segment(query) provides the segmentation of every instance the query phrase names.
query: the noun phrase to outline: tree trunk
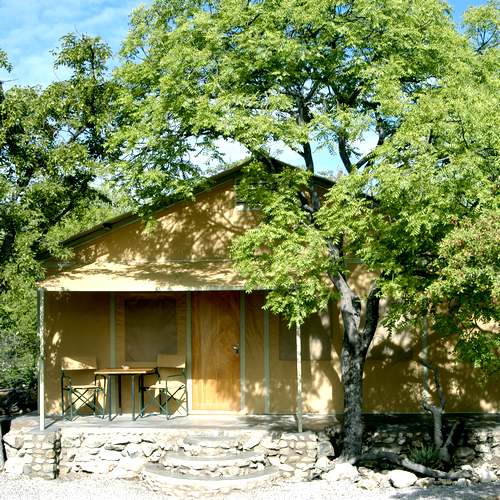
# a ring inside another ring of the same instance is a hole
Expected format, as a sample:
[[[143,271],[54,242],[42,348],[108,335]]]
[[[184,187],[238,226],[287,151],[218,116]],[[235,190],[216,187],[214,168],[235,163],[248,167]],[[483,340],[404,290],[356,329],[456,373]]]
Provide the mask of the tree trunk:
[[[348,336],[344,334],[343,344],[341,356],[341,370],[344,389],[344,436],[342,456],[346,460],[350,460],[359,456],[362,449],[363,424],[362,419],[363,391],[363,374],[365,355],[357,349],[350,345]]]
[[[330,275],[331,279],[341,296],[340,307],[343,323],[343,341],[341,357],[341,369],[344,392],[344,422],[343,426],[344,440],[341,460],[352,462],[361,455],[362,449],[363,423],[362,419],[363,401],[363,373],[366,356],[378,324],[379,314],[379,290],[375,282],[366,301],[366,314],[364,327],[361,326],[361,302],[359,298],[351,289],[342,275]]]

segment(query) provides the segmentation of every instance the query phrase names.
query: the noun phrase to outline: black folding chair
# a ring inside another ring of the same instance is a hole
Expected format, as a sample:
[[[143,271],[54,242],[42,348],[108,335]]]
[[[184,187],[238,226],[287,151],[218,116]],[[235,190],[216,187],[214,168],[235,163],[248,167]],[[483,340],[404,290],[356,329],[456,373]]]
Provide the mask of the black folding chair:
[[[174,355],[158,354],[157,359],[157,367],[156,380],[150,384],[145,384],[144,379],[140,388],[141,400],[141,407],[140,416],[144,416],[148,410],[158,410],[160,414],[165,414],[167,419],[177,414],[180,416],[187,416],[188,412],[187,401],[187,388],[185,368],[185,359]]]
[[[61,369],[61,383],[62,413],[63,419],[69,417],[71,421],[75,416],[88,414],[81,411],[86,410],[90,410],[96,416],[104,418],[105,404],[98,401],[100,397],[104,400],[106,379],[102,376],[97,376],[93,373],[97,368],[97,362],[96,358],[82,357],[75,358],[63,357]],[[83,378],[87,378],[88,383],[79,383]],[[72,375],[79,380],[77,384],[73,380]]]

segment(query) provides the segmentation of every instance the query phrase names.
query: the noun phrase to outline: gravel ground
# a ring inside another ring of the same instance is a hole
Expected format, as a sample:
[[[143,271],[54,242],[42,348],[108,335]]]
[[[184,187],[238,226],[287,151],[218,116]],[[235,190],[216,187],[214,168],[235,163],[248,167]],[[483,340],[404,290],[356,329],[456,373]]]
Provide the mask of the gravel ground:
[[[342,481],[333,484],[318,480],[318,481],[299,483],[287,483],[241,493],[236,493],[226,496],[208,495],[212,498],[226,498],[230,500],[281,500],[298,499],[302,500],[361,499],[434,499],[438,500],[457,499],[469,500],[480,499],[500,500],[500,483],[478,484],[470,487],[444,486],[423,489],[411,488],[397,490],[391,489],[369,491],[358,488],[352,483]],[[81,476],[68,476],[52,481],[9,476],[1,473],[0,478],[0,500],[14,499],[25,500],[102,500],[153,500],[164,499],[169,497],[150,491],[143,482]]]

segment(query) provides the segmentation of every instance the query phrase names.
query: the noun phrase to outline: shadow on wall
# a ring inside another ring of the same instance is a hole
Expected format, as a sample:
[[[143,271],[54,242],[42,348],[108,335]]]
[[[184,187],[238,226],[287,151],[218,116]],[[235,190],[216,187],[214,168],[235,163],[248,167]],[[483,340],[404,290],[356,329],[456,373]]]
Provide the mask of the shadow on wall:
[[[364,412],[422,412],[423,380],[423,368],[417,360],[421,350],[421,340],[418,334],[406,332],[389,336],[383,333],[378,334],[369,352],[365,366],[364,391],[365,403]],[[469,364],[461,362],[454,357],[452,340],[443,339],[437,333],[429,336],[429,355],[431,363],[439,368],[441,383],[447,401],[444,409],[449,412],[493,412],[500,410],[500,376],[494,376],[485,382],[482,373]],[[431,372],[429,380],[431,392],[434,396],[434,402],[439,403]]]
[[[147,231],[142,220],[119,229],[78,251],[76,257],[79,262],[88,263],[104,257],[111,262],[143,261],[161,263],[172,260],[218,259],[229,258],[229,245],[233,238],[255,223],[257,217],[255,211],[236,210],[235,205],[235,195],[230,183],[209,192],[198,195],[195,202],[187,201],[178,203],[154,216],[156,221]]]

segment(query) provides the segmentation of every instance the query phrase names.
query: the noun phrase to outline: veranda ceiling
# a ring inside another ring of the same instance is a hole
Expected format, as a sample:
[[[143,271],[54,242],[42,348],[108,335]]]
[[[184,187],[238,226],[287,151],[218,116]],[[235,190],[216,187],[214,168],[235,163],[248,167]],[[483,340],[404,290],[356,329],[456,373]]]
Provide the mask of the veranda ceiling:
[[[159,264],[155,263],[133,262],[124,263],[112,262],[97,262],[62,272],[41,282],[39,286],[49,291],[72,291],[77,292],[108,291],[117,292],[124,291],[143,292],[166,291],[179,291],[240,290],[244,289],[244,281],[236,272],[231,261],[178,261]]]

